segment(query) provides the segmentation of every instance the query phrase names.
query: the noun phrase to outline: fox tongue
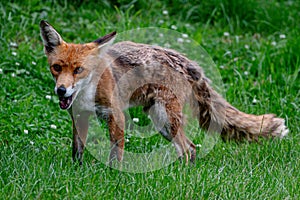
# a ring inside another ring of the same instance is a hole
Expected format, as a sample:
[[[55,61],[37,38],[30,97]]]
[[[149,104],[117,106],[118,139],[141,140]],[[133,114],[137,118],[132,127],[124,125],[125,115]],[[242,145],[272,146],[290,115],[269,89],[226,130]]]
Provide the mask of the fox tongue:
[[[72,101],[72,95],[68,97],[59,97],[59,104],[61,109],[67,109],[70,105]]]

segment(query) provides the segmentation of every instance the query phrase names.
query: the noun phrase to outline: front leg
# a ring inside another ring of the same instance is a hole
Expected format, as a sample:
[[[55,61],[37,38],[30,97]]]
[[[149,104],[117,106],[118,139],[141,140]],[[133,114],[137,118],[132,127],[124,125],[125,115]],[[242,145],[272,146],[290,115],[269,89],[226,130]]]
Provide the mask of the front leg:
[[[109,131],[110,135],[111,149],[109,160],[109,164],[111,168],[112,166],[112,162],[116,159],[120,162],[121,162],[123,158],[124,148],[124,127],[125,122],[124,115],[122,111],[118,111],[113,114],[110,114],[108,120]]]
[[[85,144],[88,130],[88,122],[89,114],[84,112],[82,113],[80,113],[80,115],[73,116],[71,112],[71,114],[73,126],[73,134],[72,153],[72,158],[74,162],[78,161],[80,166],[81,164],[82,166],[82,161],[84,149]]]

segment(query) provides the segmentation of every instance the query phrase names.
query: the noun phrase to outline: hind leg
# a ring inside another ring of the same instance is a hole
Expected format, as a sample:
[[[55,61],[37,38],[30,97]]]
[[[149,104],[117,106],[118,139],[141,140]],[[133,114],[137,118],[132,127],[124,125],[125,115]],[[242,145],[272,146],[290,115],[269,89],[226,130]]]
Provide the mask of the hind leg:
[[[178,103],[174,101],[169,101],[164,104],[160,102],[157,102],[150,108],[149,113],[153,122],[158,130],[162,135],[163,137],[172,142],[176,150],[179,159],[185,160],[186,163],[195,161],[196,153],[196,149],[194,144],[185,136],[183,128],[182,110]]]

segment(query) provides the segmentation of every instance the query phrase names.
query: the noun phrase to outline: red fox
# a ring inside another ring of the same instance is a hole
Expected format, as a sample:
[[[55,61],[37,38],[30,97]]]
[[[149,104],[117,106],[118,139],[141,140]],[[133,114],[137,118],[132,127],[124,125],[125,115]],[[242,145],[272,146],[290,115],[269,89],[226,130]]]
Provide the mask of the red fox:
[[[288,132],[284,119],[278,118],[273,114],[255,115],[243,113],[231,105],[210,86],[210,80],[205,76],[201,67],[195,62],[190,60],[183,55],[173,50],[156,46],[125,41],[113,44],[117,32],[110,33],[90,43],[82,44],[66,43],[57,31],[47,22],[43,20],[40,24],[40,29],[45,51],[55,83],[55,92],[58,96],[60,108],[68,110],[73,122],[73,145],[72,158],[81,164],[88,130],[88,118],[94,111],[107,121],[110,136],[111,148],[109,160],[110,164],[115,160],[122,162],[124,150],[124,128],[125,119],[123,110],[131,106],[143,106],[145,112],[149,114],[155,124],[162,120],[166,122],[158,130],[166,139],[173,143],[179,158],[183,159],[186,163],[195,161],[196,155],[196,148],[192,141],[185,136],[183,127],[184,123],[182,111],[183,105],[187,99],[191,99],[194,115],[197,119],[201,128],[219,133],[224,140],[249,141],[257,141],[259,137],[284,137]],[[72,107],[76,106],[76,114]]]

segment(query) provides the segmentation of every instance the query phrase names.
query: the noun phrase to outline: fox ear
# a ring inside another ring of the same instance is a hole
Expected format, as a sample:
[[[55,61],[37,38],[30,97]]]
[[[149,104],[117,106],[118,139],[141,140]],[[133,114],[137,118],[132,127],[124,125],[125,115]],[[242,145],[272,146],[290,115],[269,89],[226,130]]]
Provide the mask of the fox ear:
[[[43,41],[44,47],[45,47],[44,49],[46,54],[50,54],[55,48],[56,47],[60,45],[63,41],[62,37],[61,37],[55,29],[47,22],[43,20],[40,23],[40,30]]]
[[[113,32],[108,34],[94,41],[94,44],[95,42],[98,46],[98,48],[102,54],[103,50],[104,50],[112,44],[116,36],[116,31]]]

